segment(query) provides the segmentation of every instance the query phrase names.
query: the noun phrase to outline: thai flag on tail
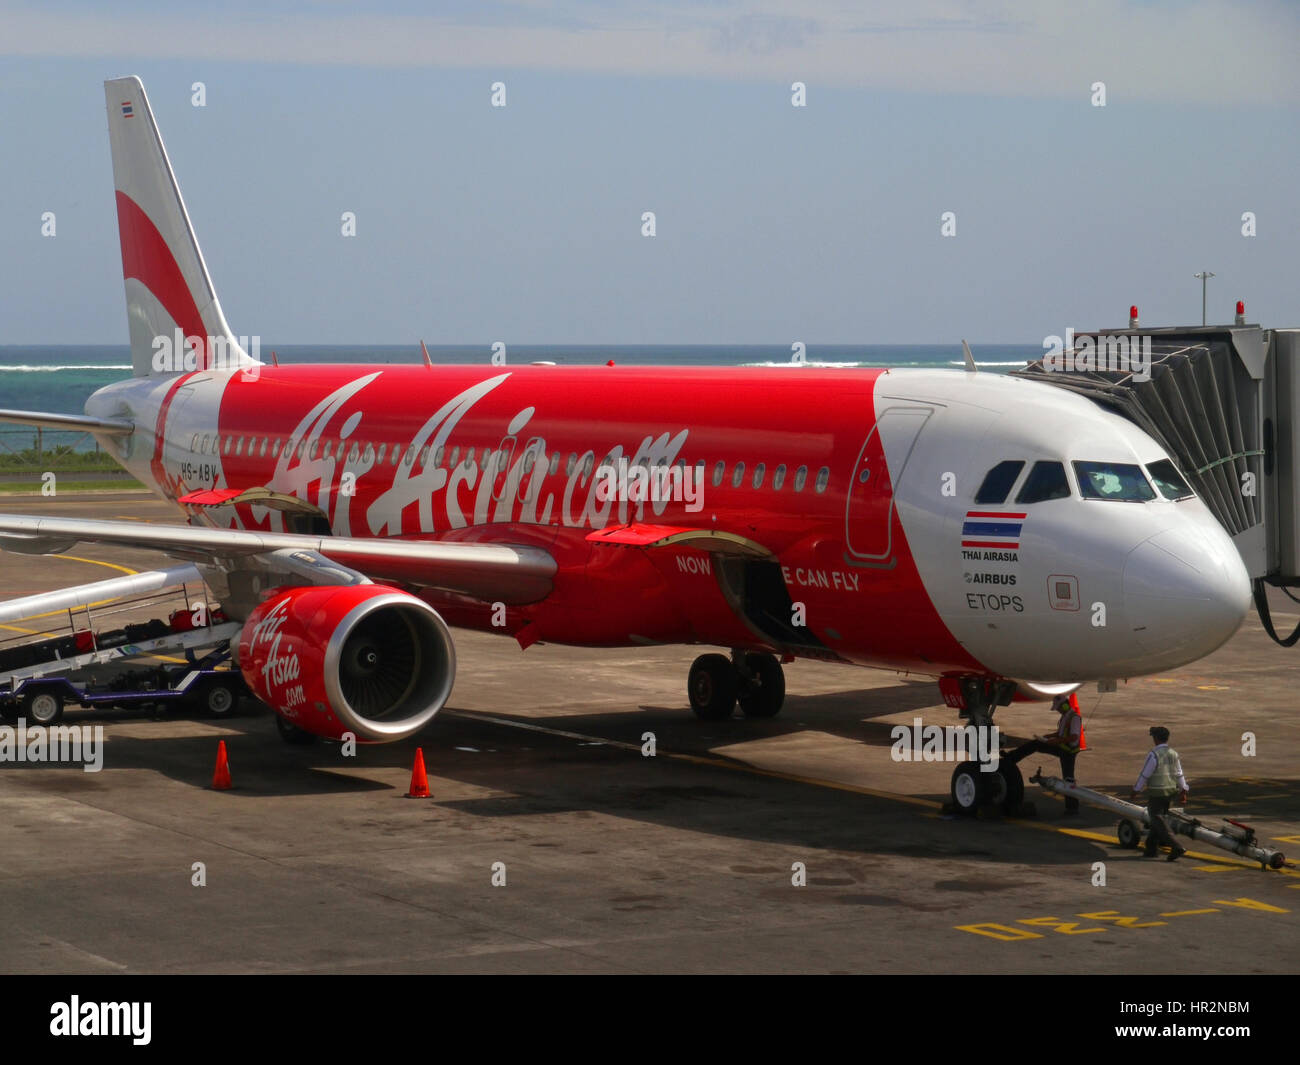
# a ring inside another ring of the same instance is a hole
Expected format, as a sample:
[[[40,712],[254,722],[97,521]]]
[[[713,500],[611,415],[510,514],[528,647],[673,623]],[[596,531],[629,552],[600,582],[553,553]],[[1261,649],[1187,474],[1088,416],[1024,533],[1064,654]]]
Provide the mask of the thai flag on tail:
[[[121,105],[122,111],[123,118],[129,118],[133,117],[133,105],[128,101],[123,101]]]
[[[1027,514],[1023,512],[970,511],[966,513],[962,528],[962,548],[1018,549],[1022,528]]]

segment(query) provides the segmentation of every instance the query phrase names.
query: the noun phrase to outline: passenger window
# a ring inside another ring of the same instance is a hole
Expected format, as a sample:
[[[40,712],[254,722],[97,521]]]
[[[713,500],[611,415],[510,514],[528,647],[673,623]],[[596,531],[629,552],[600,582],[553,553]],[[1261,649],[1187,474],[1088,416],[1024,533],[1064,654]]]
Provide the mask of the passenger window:
[[[1054,499],[1070,497],[1071,492],[1062,462],[1055,461],[1037,461],[1032,468],[1016,498],[1017,505],[1030,504]]]
[[[773,489],[779,491],[783,486],[786,475],[786,466],[783,464],[778,466],[774,472]]]
[[[754,469],[752,485],[755,489],[761,488],[765,477],[765,464],[759,463]]]
[[[561,456],[559,452],[554,452],[551,457],[549,468],[549,475],[553,476],[557,473]]]
[[[795,492],[801,492],[805,486],[808,470],[806,466],[800,466],[796,472],[793,485]]]
[[[815,484],[815,491],[822,494],[826,489],[829,483],[829,467],[823,467],[819,470]]]
[[[725,461],[718,461],[715,465],[713,473],[712,482],[714,487],[720,486],[723,481],[725,473]]]
[[[1023,460],[1005,460],[994,466],[986,475],[975,497],[975,503],[983,505],[994,505],[1004,503],[1025,464]]]
[[[1075,461],[1074,466],[1083,498],[1140,502],[1155,499],[1155,494],[1138,465],[1088,461]]]
[[[1156,487],[1166,499],[1175,500],[1193,497],[1194,493],[1181,476],[1171,460],[1166,459],[1151,464],[1146,467]]]
[[[734,469],[732,479],[732,487],[739,487],[742,483],[744,478],[745,466],[744,462],[738,462]]]

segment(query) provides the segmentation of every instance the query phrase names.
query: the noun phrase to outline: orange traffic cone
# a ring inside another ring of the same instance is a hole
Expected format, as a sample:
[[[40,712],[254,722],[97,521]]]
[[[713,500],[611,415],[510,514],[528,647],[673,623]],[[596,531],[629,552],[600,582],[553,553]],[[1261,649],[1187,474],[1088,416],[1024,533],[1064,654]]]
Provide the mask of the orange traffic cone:
[[[432,796],[429,788],[423,756],[422,748],[417,748],[413,766],[410,789],[405,797],[412,798],[425,798]]]
[[[229,768],[225,741],[221,740],[219,744],[215,769],[211,786],[212,790],[227,790],[232,788],[232,782]]]

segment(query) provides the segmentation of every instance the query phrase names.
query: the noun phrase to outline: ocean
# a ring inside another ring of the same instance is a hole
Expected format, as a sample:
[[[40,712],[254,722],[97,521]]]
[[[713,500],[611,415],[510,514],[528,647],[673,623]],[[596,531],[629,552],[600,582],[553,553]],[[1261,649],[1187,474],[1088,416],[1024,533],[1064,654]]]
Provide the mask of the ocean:
[[[127,345],[75,345],[41,346],[0,345],[0,408],[82,414],[86,399],[96,390],[130,375],[132,369]],[[611,359],[620,364],[667,366],[737,366],[794,367],[790,345],[511,345],[506,350],[507,365],[549,360],[561,365],[601,365]],[[959,368],[964,365],[960,344],[938,345],[808,345],[805,356],[807,368],[906,367]],[[262,344],[262,360],[269,362],[272,349],[281,364],[304,363],[419,364],[422,360],[418,344],[365,346]],[[978,367],[989,372],[1006,372],[1042,355],[1042,345],[971,345]],[[430,359],[436,364],[489,363],[492,355],[490,344],[429,346]],[[16,451],[33,446],[34,430],[5,424],[0,427],[0,451]],[[44,432],[43,446],[69,445],[78,449],[94,448],[94,441],[85,433]]]

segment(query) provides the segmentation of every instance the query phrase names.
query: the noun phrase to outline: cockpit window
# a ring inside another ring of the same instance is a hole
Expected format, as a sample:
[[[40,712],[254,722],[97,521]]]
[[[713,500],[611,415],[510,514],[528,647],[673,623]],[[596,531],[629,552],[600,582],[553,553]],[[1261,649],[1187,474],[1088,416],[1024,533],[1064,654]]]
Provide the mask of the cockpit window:
[[[1143,502],[1155,499],[1155,493],[1137,465],[1089,461],[1077,461],[1073,463],[1083,498]]]
[[[1017,504],[1030,504],[1042,501],[1069,497],[1071,492],[1062,462],[1055,461],[1036,461],[1016,499]]]
[[[1019,460],[1007,460],[997,464],[988,472],[975,497],[975,503],[986,505],[1003,503],[1023,468],[1025,463]]]
[[[1149,465],[1145,467],[1156,487],[1166,499],[1175,500],[1193,497],[1194,493],[1184,480],[1171,460],[1166,459]]]

